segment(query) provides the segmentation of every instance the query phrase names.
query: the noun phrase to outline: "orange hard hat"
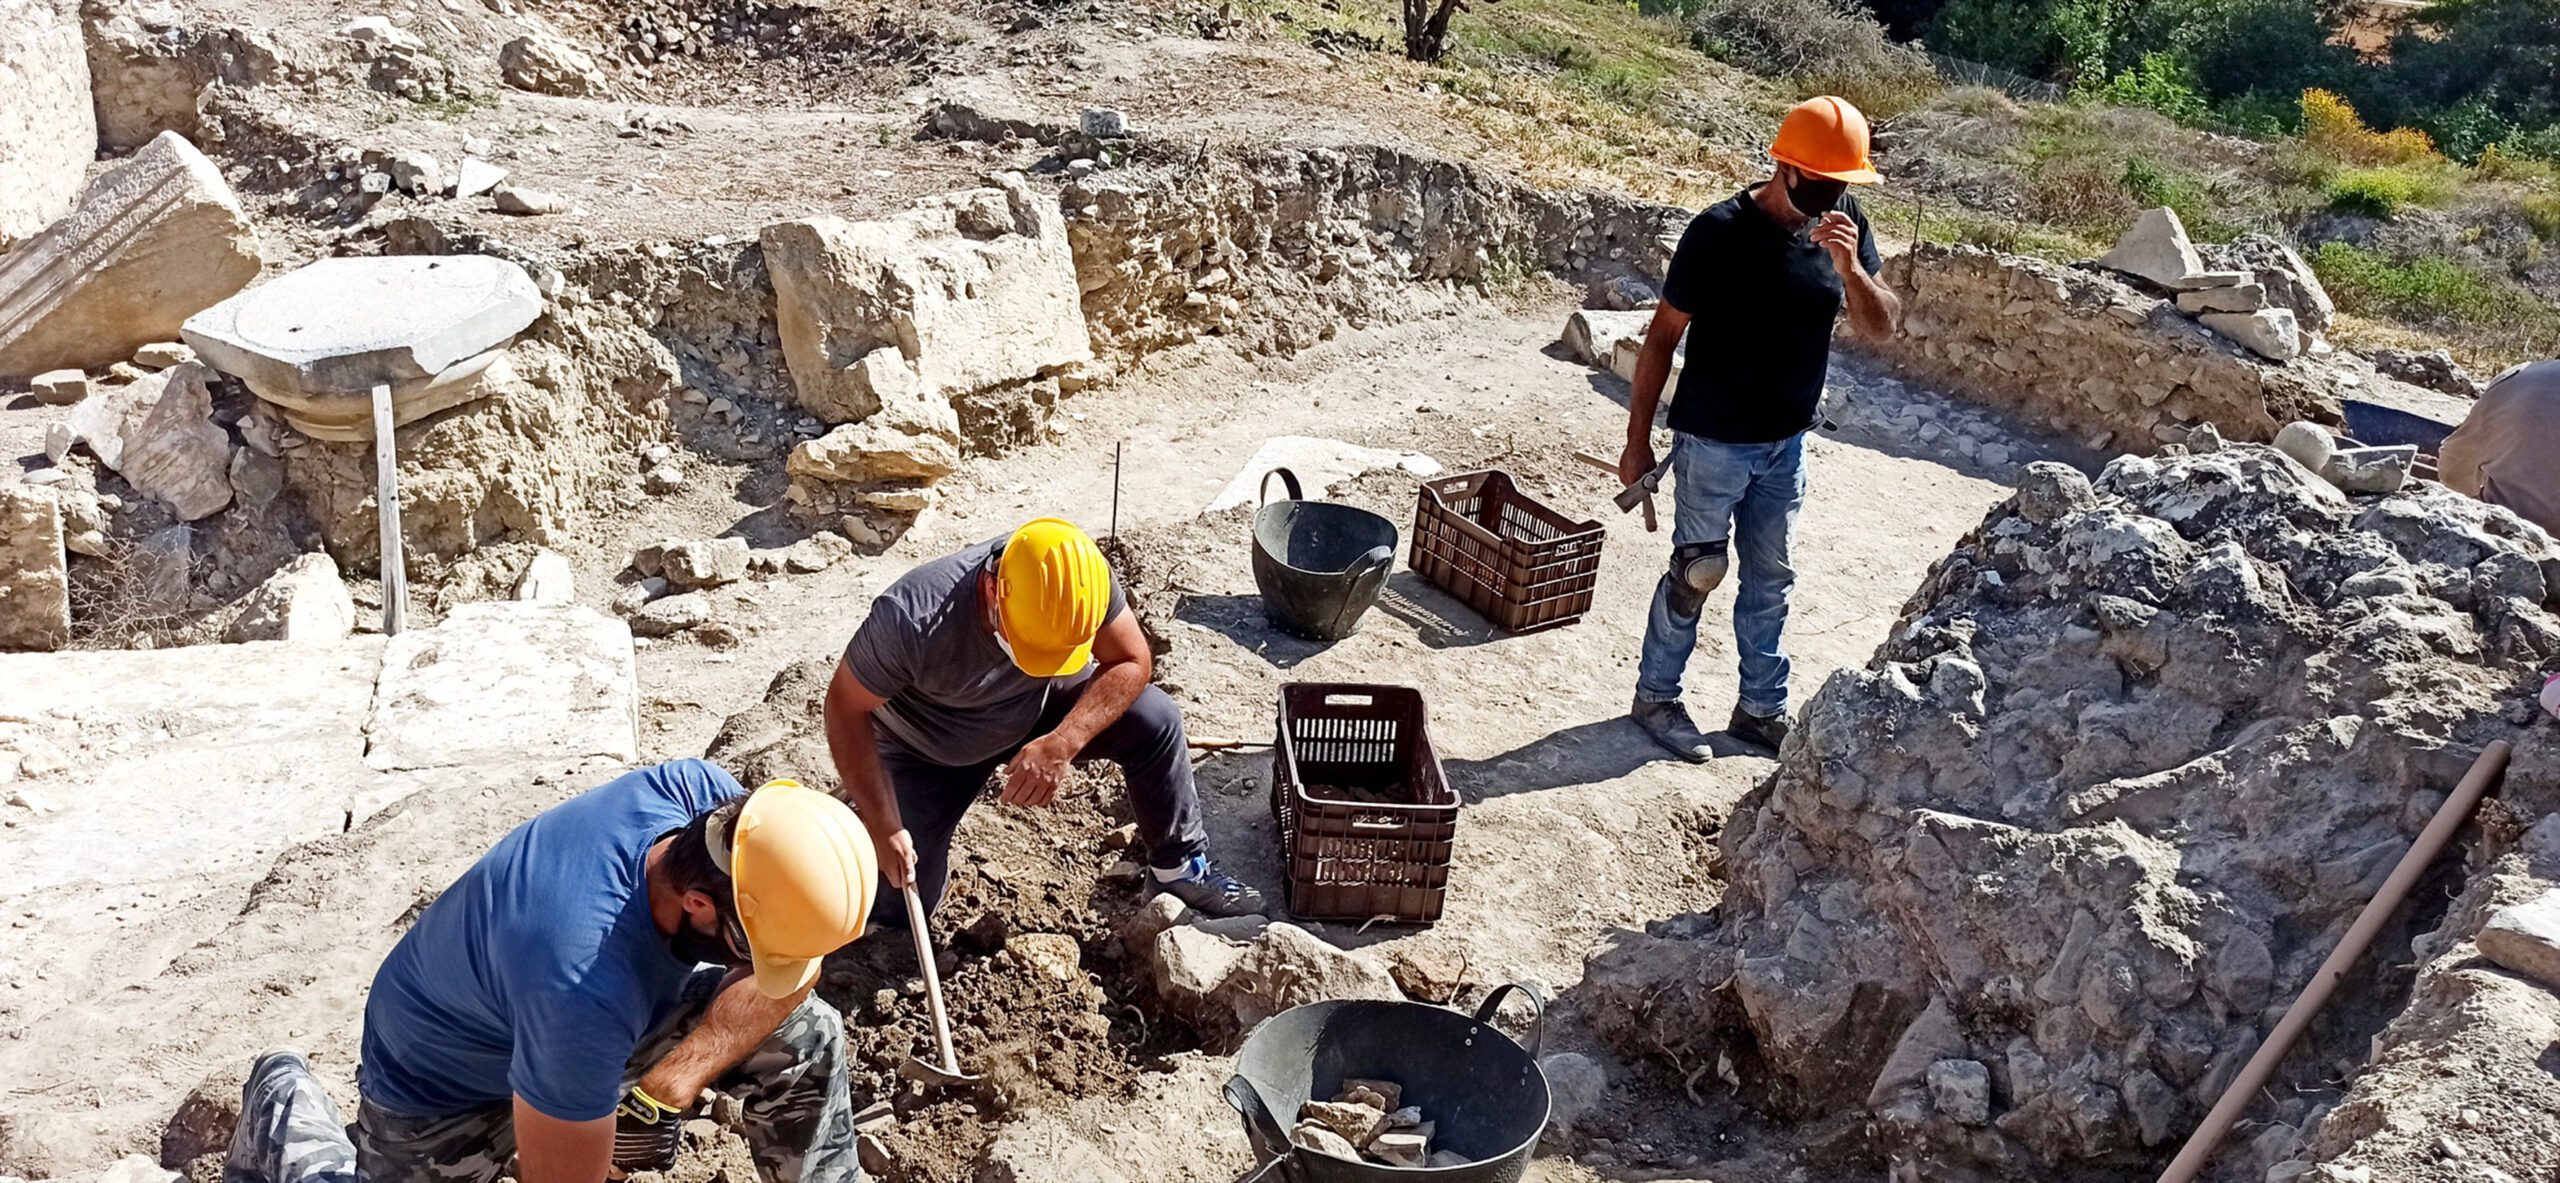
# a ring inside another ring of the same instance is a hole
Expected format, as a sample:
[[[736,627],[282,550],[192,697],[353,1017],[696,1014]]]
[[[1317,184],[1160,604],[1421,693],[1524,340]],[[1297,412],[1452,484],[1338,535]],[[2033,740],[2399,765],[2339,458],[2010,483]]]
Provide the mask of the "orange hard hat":
[[[1784,118],[1771,151],[1774,160],[1813,175],[1855,184],[1875,184],[1883,179],[1872,166],[1869,153],[1870,135],[1868,121],[1854,105],[1835,96],[1819,96],[1796,105]]]

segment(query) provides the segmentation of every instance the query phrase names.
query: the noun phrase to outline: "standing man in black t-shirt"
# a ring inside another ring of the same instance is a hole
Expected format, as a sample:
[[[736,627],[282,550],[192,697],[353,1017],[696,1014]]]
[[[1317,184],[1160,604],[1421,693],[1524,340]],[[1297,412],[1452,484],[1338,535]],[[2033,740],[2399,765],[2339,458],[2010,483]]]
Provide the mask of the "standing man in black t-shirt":
[[[1654,741],[1686,760],[1703,762],[1713,753],[1681,702],[1682,680],[1706,596],[1727,573],[1729,545],[1740,574],[1733,615],[1742,686],[1727,733],[1775,753],[1785,737],[1789,665],[1781,645],[1794,573],[1789,560],[1790,536],[1806,490],[1801,437],[1816,421],[1834,325],[1845,304],[1856,331],[1879,339],[1895,330],[1900,302],[1878,277],[1882,264],[1870,228],[1847,186],[1876,183],[1865,117],[1843,99],[1825,96],[1798,105],[1786,116],[1773,146],[1774,176],[1702,212],[1690,223],[1673,257],[1633,380],[1627,443],[1618,463],[1622,480],[1633,484],[1658,462],[1649,435],[1677,344],[1688,333],[1686,361],[1672,409],[1675,524],[1670,568],[1657,587],[1645,636],[1632,717]]]

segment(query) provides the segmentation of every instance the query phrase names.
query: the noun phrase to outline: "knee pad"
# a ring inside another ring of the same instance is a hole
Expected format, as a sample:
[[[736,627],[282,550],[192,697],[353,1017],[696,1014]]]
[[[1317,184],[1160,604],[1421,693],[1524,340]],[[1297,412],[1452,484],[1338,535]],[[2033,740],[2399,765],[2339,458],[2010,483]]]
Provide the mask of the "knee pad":
[[[1671,606],[1681,615],[1694,615],[1702,610],[1707,595],[1722,582],[1729,568],[1728,542],[1724,540],[1675,545],[1666,577]]]

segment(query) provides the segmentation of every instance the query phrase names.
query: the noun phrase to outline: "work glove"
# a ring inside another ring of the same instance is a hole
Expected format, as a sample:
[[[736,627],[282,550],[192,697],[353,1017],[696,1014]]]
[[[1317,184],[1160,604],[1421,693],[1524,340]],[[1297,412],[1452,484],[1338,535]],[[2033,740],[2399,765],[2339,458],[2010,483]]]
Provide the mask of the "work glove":
[[[693,1113],[666,1105],[635,1084],[628,1090],[617,1107],[612,1162],[618,1172],[666,1171],[675,1165],[683,1123]]]

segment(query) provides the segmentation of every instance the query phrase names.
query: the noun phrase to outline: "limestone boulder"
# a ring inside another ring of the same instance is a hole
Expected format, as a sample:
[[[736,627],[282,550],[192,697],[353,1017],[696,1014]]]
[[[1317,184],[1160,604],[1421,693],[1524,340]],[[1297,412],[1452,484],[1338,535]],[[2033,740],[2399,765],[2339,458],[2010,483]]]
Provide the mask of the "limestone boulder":
[[[725,585],[747,578],[751,547],[745,538],[730,537],[687,541],[665,545],[660,556],[662,574],[679,591]]]
[[[519,577],[513,591],[513,598],[518,601],[552,604],[569,604],[575,602],[575,579],[573,570],[567,559],[556,551],[541,549],[535,554]]]
[[[62,367],[101,369],[128,358],[142,345],[174,339],[185,319],[240,290],[257,275],[261,262],[257,240],[246,214],[216,166],[176,133],[163,133],[85,188],[73,211],[0,257],[0,376],[22,377]]]
[[[30,380],[30,392],[40,404],[56,406],[69,406],[85,400],[91,392],[92,384],[84,372],[76,368],[54,370],[36,375]]]
[[[568,39],[545,29],[537,29],[507,42],[499,52],[500,77],[510,86],[537,93],[566,96],[593,96],[607,93],[611,85],[593,57]]]
[[[1206,920],[1177,910],[1177,919],[1133,919],[1123,942],[1157,929],[1143,944],[1150,980],[1159,999],[1214,1040],[1234,1040],[1270,1016],[1298,1005],[1332,999],[1403,1000],[1385,961],[1369,953],[1342,950],[1297,925],[1254,917]]]
[[[2302,350],[2300,331],[2292,313],[2283,309],[2270,307],[2251,312],[2205,312],[2197,318],[2202,325],[2272,361],[2286,361],[2299,355]]]
[[[54,650],[69,642],[71,623],[64,534],[59,505],[53,493],[22,484],[0,484],[0,650]]]
[[[828,423],[854,423],[902,405],[947,408],[954,397],[1055,374],[1092,358],[1072,253],[1056,199],[1035,193],[1016,175],[990,186],[931,199],[904,215],[859,223],[826,216],[765,227],[760,242],[773,283],[784,349],[801,406]]]
[[[371,388],[390,385],[396,426],[483,396],[491,387],[489,372],[509,342],[543,313],[543,298],[523,266],[487,255],[344,257],[319,260],[237,295],[185,321],[184,339],[208,364],[241,378],[258,397],[277,406],[297,429],[320,440],[347,441],[373,438]]]
[[[878,419],[839,427],[824,436],[797,445],[785,462],[791,476],[819,483],[852,484],[884,480],[937,481],[956,469],[961,458],[954,432],[950,434],[905,428]]]
[[[1595,309],[1579,309],[1569,316],[1560,341],[1571,356],[1587,365],[1604,369],[1611,368],[1619,341],[1632,338],[1640,342],[1648,331],[1653,314],[1650,310],[1614,311]]]
[[[140,491],[164,503],[180,521],[197,521],[229,506],[235,496],[229,476],[232,448],[227,432],[211,421],[211,397],[206,381],[210,371],[196,363],[186,363],[134,383],[141,413],[123,426],[116,458],[111,465]]]
[[[97,130],[78,6],[70,0],[23,0],[0,8],[0,253],[70,212],[97,148]]]
[[[2164,287],[2174,288],[2185,278],[2206,269],[2177,212],[2164,206],[2144,211],[2118,241],[2113,249],[2097,261],[2099,266],[2132,275]]]
[[[2560,889],[2553,889],[2525,902],[2502,908],[2492,915],[2477,937],[2481,953],[2501,966],[2539,982],[2552,989],[2560,991]]]
[[[2560,621],[2550,581],[2560,546],[2500,511],[2423,481],[2354,502],[2270,447],[2236,442],[2208,455],[2116,458],[2081,496],[2000,507],[1933,567],[1870,662],[1833,675],[1805,707],[1778,770],[1739,804],[1720,838],[1725,898],[1675,982],[1649,1000],[1648,1031],[1594,1021],[1628,1055],[1728,1066],[1744,1094],[1794,1120],[1850,1117],[1950,1178],[2054,1179],[2157,1168],[2157,1148],[2202,1116],[2412,841],[2411,794],[2445,792],[2483,741],[2519,735],[2514,692],[2560,656]],[[2369,1028],[2315,1030],[2270,1084],[2270,1097],[2323,1088],[2376,1051]],[[1668,1054],[1648,1036],[1683,1032]],[[1684,964],[1656,948],[1647,964]]]
[[[629,763],[636,756],[637,701],[631,631],[622,621],[579,606],[499,601],[461,605],[434,627],[407,631],[387,642],[366,737],[365,763],[377,770],[399,770],[464,766],[501,761],[572,761],[595,756]]]
[[[301,643],[327,643],[350,636],[355,626],[355,605],[335,563],[326,554],[314,553],[297,556],[265,580],[245,598],[241,609],[223,635],[226,642],[279,641]]]

